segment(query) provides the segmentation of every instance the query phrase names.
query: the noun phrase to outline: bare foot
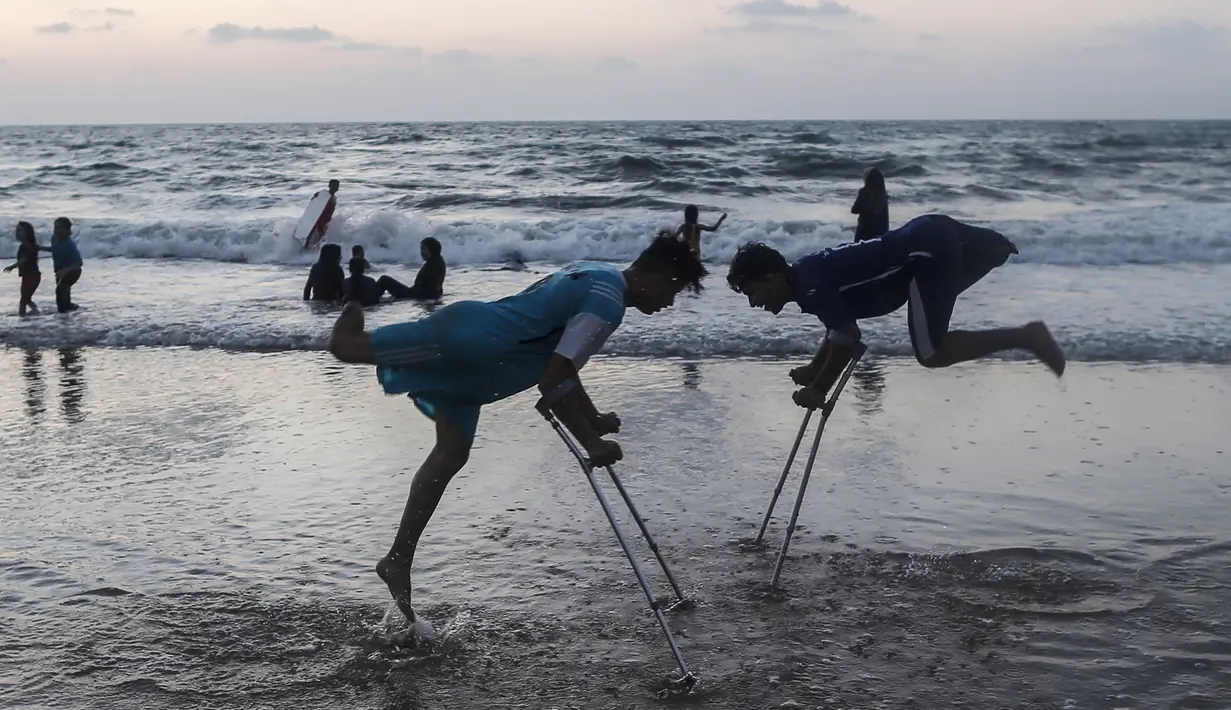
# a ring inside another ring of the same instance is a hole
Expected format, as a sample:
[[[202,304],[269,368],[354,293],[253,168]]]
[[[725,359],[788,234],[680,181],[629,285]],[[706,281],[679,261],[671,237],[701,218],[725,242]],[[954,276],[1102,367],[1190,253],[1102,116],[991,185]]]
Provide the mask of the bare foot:
[[[332,329],[328,344],[328,350],[338,359],[344,362],[359,363],[374,363],[371,352],[370,343],[364,336],[364,314],[361,306],[356,300],[346,304]]]
[[[386,584],[393,598],[399,609],[413,626],[416,621],[416,617],[411,604],[411,591],[409,575],[409,567],[400,565],[386,556],[377,563],[375,571]]]
[[[1040,321],[1035,321],[1025,325],[1025,330],[1031,344],[1031,349],[1039,359],[1051,369],[1057,377],[1063,376],[1066,365],[1066,359],[1062,349],[1053,337],[1045,324]]]
[[[357,333],[362,331],[364,327],[364,314],[362,306],[356,301],[349,301],[345,305],[333,328],[333,332],[338,333]]]

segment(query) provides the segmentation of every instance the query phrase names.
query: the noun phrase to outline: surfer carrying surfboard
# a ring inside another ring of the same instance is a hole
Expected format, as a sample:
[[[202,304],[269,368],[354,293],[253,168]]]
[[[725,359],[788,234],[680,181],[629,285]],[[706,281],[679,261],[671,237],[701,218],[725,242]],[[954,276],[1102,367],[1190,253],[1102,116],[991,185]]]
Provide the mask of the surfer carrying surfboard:
[[[417,634],[424,630],[411,605],[411,568],[417,544],[449,482],[468,461],[482,406],[503,400],[537,385],[546,402],[586,450],[593,465],[602,467],[623,459],[619,444],[601,437],[619,432],[621,420],[613,413],[600,413],[582,386],[578,372],[621,324],[628,306],[650,315],[671,306],[683,290],[700,291],[707,270],[671,232],[663,232],[624,270],[597,262],[577,261],[533,283],[519,293],[493,302],[457,301],[418,320],[364,331],[364,312],[359,302],[349,302],[333,327],[328,348],[342,362],[376,365],[376,376],[386,394],[407,394],[418,409],[435,423],[436,443],[411,482],[409,497],[394,543],[375,569]]]
[[[302,228],[303,222],[311,218],[310,216],[314,210],[319,209],[320,213],[304,240],[304,249],[309,249],[321,243],[327,231],[336,207],[336,194],[340,186],[338,179],[331,179],[328,184],[327,198],[322,206],[321,199],[326,196],[317,191],[311,200],[299,227],[293,237],[298,238],[302,233],[298,231]]]

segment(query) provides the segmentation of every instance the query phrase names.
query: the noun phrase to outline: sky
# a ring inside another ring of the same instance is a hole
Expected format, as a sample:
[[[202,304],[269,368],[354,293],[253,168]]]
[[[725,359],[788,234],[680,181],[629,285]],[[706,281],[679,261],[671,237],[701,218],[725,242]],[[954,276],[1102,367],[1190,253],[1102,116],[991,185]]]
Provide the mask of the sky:
[[[1231,118],[1231,0],[427,0],[101,0],[0,0],[0,124],[46,124],[287,121],[838,119],[1152,119]]]

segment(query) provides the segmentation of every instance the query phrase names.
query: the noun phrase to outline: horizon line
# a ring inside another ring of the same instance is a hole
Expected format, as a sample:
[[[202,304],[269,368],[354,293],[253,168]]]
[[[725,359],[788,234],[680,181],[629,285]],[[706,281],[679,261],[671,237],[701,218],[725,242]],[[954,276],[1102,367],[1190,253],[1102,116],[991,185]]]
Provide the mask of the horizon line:
[[[673,124],[704,123],[752,124],[761,123],[982,123],[986,122],[1009,123],[1202,123],[1231,121],[1231,117],[1146,118],[1142,117],[1130,118],[1089,117],[1079,118],[1018,118],[987,117],[983,118],[707,118],[683,119],[679,118],[603,119],[465,119],[337,120],[235,120],[213,121],[152,121],[13,123],[0,121],[0,128],[135,127],[245,126],[264,125],[305,126],[465,124],[579,124],[612,123],[635,124],[669,123]]]

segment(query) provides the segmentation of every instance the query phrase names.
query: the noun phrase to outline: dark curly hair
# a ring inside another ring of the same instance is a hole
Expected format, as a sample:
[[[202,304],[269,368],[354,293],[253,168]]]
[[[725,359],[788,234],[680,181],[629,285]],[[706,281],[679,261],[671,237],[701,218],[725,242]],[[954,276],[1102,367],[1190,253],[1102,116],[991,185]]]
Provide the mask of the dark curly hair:
[[[786,272],[789,265],[780,252],[761,242],[747,242],[739,248],[731,263],[727,277],[728,284],[733,291],[742,294],[749,283],[773,274]]]
[[[703,280],[708,274],[708,270],[693,254],[687,244],[675,238],[674,233],[668,229],[659,232],[649,245],[636,259],[632,266],[650,271],[669,272],[672,276],[685,282],[688,289],[695,293],[700,293],[703,289]]]

